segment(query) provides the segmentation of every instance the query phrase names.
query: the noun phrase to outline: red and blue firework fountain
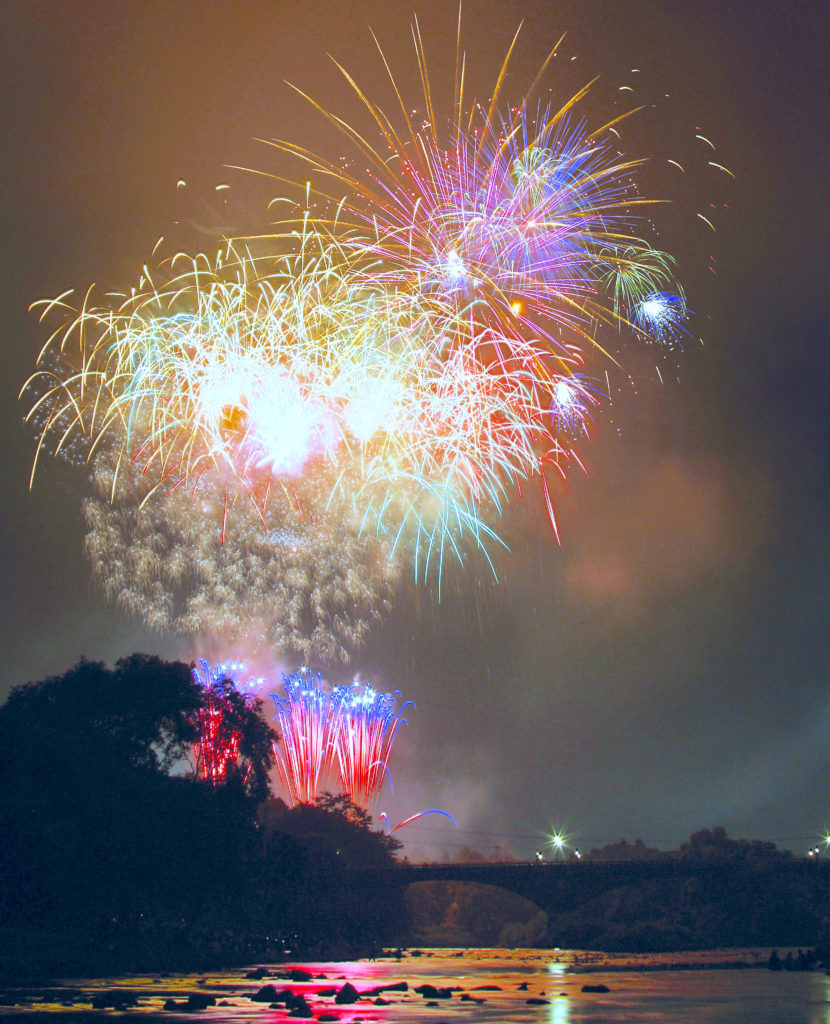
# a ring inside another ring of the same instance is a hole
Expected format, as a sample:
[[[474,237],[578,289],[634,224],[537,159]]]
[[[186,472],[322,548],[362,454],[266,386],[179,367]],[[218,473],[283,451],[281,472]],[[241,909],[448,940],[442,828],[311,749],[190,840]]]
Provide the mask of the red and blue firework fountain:
[[[328,786],[336,785],[358,806],[367,808],[375,802],[388,775],[388,763],[397,731],[406,721],[402,716],[407,707],[415,707],[408,701],[399,706],[400,692],[378,693],[371,686],[361,683],[328,687],[320,675],[306,668],[283,677],[282,692],[273,694],[280,740],[275,746],[275,755],[282,783],[292,803],[310,803]]]

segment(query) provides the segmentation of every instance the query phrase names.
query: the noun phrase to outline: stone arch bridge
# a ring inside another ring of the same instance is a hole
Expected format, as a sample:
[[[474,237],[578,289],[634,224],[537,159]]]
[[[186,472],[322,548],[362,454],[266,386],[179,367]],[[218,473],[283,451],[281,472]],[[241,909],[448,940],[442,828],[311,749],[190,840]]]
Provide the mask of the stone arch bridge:
[[[610,890],[664,880],[674,881],[680,887],[694,878],[711,891],[728,893],[731,887],[757,886],[759,892],[770,887],[805,886],[815,894],[816,899],[830,901],[830,861],[794,858],[790,861],[752,863],[738,860],[702,861],[674,859],[634,862],[579,862],[454,864],[438,863],[412,865],[405,863],[389,868],[372,870],[378,884],[406,885],[435,880],[475,882],[499,887],[525,897],[552,917],[573,910]]]

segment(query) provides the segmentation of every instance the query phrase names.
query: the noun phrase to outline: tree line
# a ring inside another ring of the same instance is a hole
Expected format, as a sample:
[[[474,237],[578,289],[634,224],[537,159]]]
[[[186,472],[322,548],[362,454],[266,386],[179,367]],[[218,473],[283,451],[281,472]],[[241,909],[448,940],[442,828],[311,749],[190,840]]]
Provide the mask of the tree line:
[[[344,797],[324,797],[314,806],[287,807],[267,790],[275,734],[262,716],[259,702],[237,700],[231,710],[240,735],[239,766],[220,787],[197,778],[191,753],[198,738],[198,714],[204,694],[184,664],[136,654],[118,661],[114,668],[84,659],[64,674],[14,689],[0,711],[0,944],[0,969],[14,975],[139,970],[205,969],[293,951],[293,955],[354,954],[401,939],[407,922],[402,890],[393,884],[371,892],[355,867],[393,863],[398,841],[374,829],[372,819]]]

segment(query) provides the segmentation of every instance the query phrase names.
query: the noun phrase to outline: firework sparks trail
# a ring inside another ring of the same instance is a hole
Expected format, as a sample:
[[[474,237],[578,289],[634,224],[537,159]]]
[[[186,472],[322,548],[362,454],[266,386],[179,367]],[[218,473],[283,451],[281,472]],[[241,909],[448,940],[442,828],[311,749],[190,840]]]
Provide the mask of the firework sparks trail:
[[[195,489],[180,488],[168,496],[146,493],[152,485],[133,465],[120,469],[121,501],[111,506],[108,497],[117,468],[113,458],[100,453],[93,462],[96,495],[84,501],[87,551],[103,591],[129,614],[142,617],[152,628],[241,645],[251,654],[274,650],[292,651],[305,660],[317,658],[327,662],[345,661],[387,609],[401,568],[386,540],[362,534],[347,506],[331,505],[341,515],[315,518],[295,513],[294,495],[282,495],[283,522],[273,514],[267,531],[253,503],[239,497],[231,505],[224,542],[215,524],[223,509],[212,474],[205,474]],[[319,481],[304,479],[296,485],[297,500],[320,501]]]
[[[453,823],[457,827],[458,823],[454,817],[446,811],[439,809],[427,809],[411,815],[391,828],[387,812],[382,812],[378,815],[378,819],[384,822],[389,833],[390,834],[420,819],[426,815],[433,814],[437,814],[445,817]]]

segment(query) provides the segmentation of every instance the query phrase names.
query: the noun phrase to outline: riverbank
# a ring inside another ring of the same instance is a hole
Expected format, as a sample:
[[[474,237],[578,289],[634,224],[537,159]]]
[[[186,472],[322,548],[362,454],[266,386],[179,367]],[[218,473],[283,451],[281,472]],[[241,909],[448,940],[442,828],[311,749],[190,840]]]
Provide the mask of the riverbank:
[[[167,935],[163,941],[118,943],[115,933],[91,950],[88,937],[52,931],[0,936],[0,990],[23,986],[52,988],[63,979],[132,976],[208,975],[246,970],[254,963],[264,976],[280,977],[285,965],[298,961],[296,950],[285,949],[283,943],[263,936],[210,933]],[[520,950],[488,948],[494,956],[563,965],[563,970],[573,974],[699,970],[734,970],[768,967],[773,950],[768,947],[641,953],[546,949]],[[430,947],[375,951],[367,947],[349,947],[340,942],[326,950],[306,951],[305,962],[366,963],[440,960],[478,955],[476,948]],[[782,970],[818,967],[813,951],[787,947],[774,950]]]

